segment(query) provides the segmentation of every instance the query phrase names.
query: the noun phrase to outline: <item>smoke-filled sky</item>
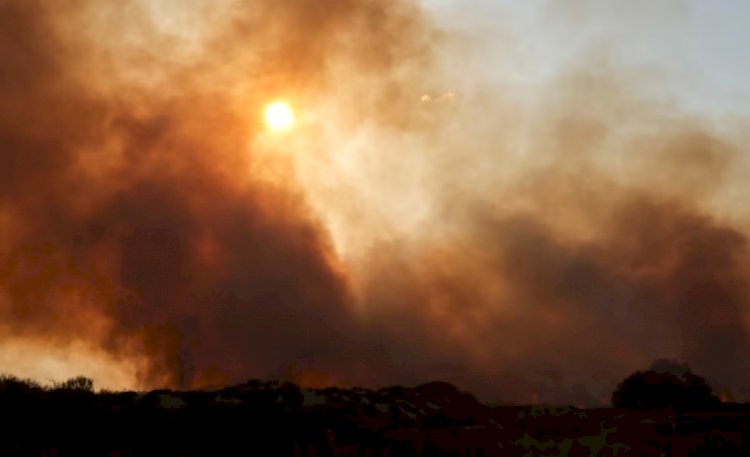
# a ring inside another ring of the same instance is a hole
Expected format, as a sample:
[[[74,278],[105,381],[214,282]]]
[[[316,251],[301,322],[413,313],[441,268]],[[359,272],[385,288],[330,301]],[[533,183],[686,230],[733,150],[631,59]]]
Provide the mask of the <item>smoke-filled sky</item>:
[[[108,388],[190,388],[278,376],[307,385],[408,385],[435,379],[450,381],[484,399],[598,405],[606,402],[618,381],[662,358],[684,361],[718,388],[730,388],[738,399],[750,399],[749,289],[750,163],[747,152],[750,90],[746,22],[749,7],[740,1],[614,1],[530,2],[371,0],[247,0],[132,0],[123,2],[90,0],[0,0],[0,370],[47,381],[84,373]],[[297,123],[286,132],[270,131],[261,118],[266,105],[280,99],[294,107]]]

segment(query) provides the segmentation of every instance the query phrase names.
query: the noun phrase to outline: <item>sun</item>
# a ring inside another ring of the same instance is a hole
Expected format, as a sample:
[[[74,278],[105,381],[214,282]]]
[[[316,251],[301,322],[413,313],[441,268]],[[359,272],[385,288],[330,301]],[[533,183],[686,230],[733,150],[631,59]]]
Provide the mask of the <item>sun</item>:
[[[269,129],[276,131],[286,131],[291,129],[294,125],[294,113],[292,107],[287,103],[283,101],[275,101],[266,106],[264,114],[265,121]]]

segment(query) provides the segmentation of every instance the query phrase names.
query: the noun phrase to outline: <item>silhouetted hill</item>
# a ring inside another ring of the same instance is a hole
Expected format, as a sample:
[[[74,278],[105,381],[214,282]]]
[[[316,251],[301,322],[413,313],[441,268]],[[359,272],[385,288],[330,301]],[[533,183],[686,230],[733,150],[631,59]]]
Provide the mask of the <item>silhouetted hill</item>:
[[[567,406],[487,406],[448,383],[435,382],[412,387],[396,386],[375,390],[360,388],[301,388],[291,383],[257,381],[205,391],[95,392],[85,383],[44,388],[30,381],[0,377],[0,410],[3,416],[0,434],[0,456],[194,456],[253,455],[294,456],[530,456],[746,456],[750,447],[750,404],[721,404],[713,411],[676,413],[672,410],[593,409],[585,410]]]

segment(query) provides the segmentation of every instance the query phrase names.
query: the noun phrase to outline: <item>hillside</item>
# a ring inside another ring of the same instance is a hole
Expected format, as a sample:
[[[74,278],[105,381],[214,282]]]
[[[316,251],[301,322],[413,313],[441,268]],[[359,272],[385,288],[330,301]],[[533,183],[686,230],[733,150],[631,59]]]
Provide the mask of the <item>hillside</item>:
[[[199,456],[208,455],[347,456],[693,456],[745,456],[750,446],[750,405],[723,404],[720,411],[675,413],[670,410],[643,411],[542,406],[493,406],[481,404],[472,396],[446,383],[436,382],[410,388],[398,386],[377,390],[354,388],[302,389],[291,383],[253,381],[230,387],[206,391],[94,392],[87,386],[48,388],[6,379],[0,386],[0,409],[3,413],[0,456]]]

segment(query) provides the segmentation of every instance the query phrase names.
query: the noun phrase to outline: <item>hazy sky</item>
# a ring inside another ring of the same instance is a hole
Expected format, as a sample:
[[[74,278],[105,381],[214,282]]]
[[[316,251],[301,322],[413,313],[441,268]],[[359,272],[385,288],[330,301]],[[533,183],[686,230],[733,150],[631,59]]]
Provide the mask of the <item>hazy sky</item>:
[[[509,51],[496,37],[508,34],[512,44],[511,53],[518,55],[517,65],[487,65],[500,75],[535,81],[552,76],[587,53],[606,52],[609,59],[624,67],[636,68],[652,74],[664,90],[678,98],[678,102],[694,110],[710,110],[719,115],[750,115],[750,29],[746,26],[750,15],[750,3],[742,0],[659,0],[655,1],[579,0],[572,1],[542,0],[515,1],[509,0],[423,0],[427,7],[436,12],[443,22],[458,29],[472,29],[488,37],[484,45],[489,61],[494,53],[499,62],[505,62]]]

